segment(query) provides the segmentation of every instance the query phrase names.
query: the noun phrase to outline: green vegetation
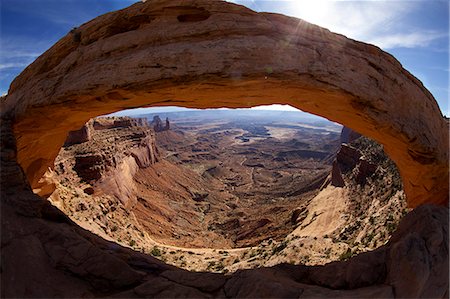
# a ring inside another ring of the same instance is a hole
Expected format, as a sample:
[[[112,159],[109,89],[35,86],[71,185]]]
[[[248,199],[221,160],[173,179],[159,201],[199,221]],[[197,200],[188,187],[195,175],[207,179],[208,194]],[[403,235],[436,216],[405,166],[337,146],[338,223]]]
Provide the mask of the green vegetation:
[[[218,271],[223,271],[225,267],[223,263],[221,262],[220,262],[215,266],[215,270]]]
[[[346,260],[353,256],[353,253],[351,249],[349,247],[346,252],[342,253],[339,258],[341,261]]]
[[[276,254],[280,252],[286,248],[287,247],[287,243],[288,242],[284,241],[279,244],[280,245],[275,246],[272,250],[272,255]]]
[[[161,250],[156,246],[154,246],[151,251],[150,253],[151,255],[156,257],[161,256]]]
[[[394,232],[396,228],[396,224],[391,222],[386,222],[386,224],[385,225],[389,233],[390,233]]]

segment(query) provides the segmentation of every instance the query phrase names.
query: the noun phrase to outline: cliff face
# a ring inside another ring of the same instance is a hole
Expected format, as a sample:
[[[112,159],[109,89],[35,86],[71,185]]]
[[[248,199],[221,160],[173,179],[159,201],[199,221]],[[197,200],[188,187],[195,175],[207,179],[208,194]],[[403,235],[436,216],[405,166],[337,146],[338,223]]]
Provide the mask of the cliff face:
[[[406,204],[403,188],[398,170],[394,163],[388,158],[380,144],[349,129],[344,127],[341,134],[341,140],[345,141],[337,152],[329,177],[319,193],[310,201],[294,211],[292,220],[299,225],[291,235],[300,237],[314,236],[319,239],[332,240],[332,244],[341,244],[345,246],[340,258],[345,259],[355,254],[372,250],[388,242],[392,234],[401,220],[409,211]],[[332,253],[335,249],[330,246],[328,252]]]
[[[167,241],[175,245],[188,245],[195,247],[230,246],[228,241],[207,229],[206,221],[202,222],[202,209],[206,209],[207,203],[199,203],[195,201],[202,193],[207,195],[211,192],[205,189],[208,184],[200,175],[184,167],[172,164],[160,157],[155,140],[155,123],[148,123],[146,119],[135,119],[127,117],[108,117],[89,120],[81,129],[69,133],[66,144],[61,150],[55,161],[54,171],[48,171],[42,180],[40,192],[52,193],[49,200],[80,225],[104,237],[135,248],[149,248],[155,245],[155,239],[161,242]],[[165,129],[156,133],[167,135],[171,139],[177,135]],[[207,210],[223,209],[225,203],[221,203]]]
[[[194,260],[187,253],[167,254],[170,245],[197,248],[201,252],[201,247],[213,247],[220,251],[252,246],[258,249],[254,252],[243,248],[237,258],[231,253],[227,258],[210,255],[210,262],[221,264],[227,271],[299,260],[307,265],[322,264],[337,260],[342,256],[373,250],[386,243],[402,217],[407,213],[402,187],[397,169],[377,143],[346,128],[342,129],[341,140],[347,140],[336,154],[331,173],[331,185],[319,191],[321,185],[326,185],[326,169],[307,180],[303,168],[297,168],[293,173],[302,173],[303,180],[272,185],[258,186],[260,171],[253,166],[276,169],[278,173],[288,171],[281,164],[273,163],[280,155],[259,157],[248,148],[245,156],[238,156],[235,151],[239,149],[226,142],[226,136],[213,131],[197,136],[190,131],[160,131],[154,135],[161,149],[162,158],[148,165],[141,165],[142,158],[135,159],[134,145],[155,143],[155,138],[148,142],[148,136],[142,132],[152,131],[144,121],[125,118],[105,119],[90,120],[80,131],[89,132],[90,140],[62,149],[56,161],[57,190],[49,199],[80,225],[118,242],[138,249],[151,251],[156,242],[162,242],[160,257],[170,263],[196,271],[204,270],[207,266]],[[222,177],[219,173],[229,171],[223,160],[234,160],[253,167],[237,169],[236,174],[243,175],[236,182],[252,186],[246,191],[233,183],[231,189],[236,192],[235,200],[227,195],[227,185],[220,183],[222,178],[227,183],[233,175]],[[292,153],[291,148],[282,143],[252,143],[253,151],[277,150],[281,153]],[[303,160],[289,156],[289,164],[303,164],[309,173],[326,166],[319,164],[309,164],[310,154],[305,153]],[[290,207],[285,213],[275,199],[280,194],[289,198],[282,207]],[[299,197],[290,197],[285,186],[299,187]],[[199,152],[208,153],[208,161],[194,159]],[[274,254],[276,246],[285,243],[285,248],[280,250],[282,254]],[[207,170],[197,173],[191,170],[207,166]],[[269,185],[270,172],[261,182]],[[247,171],[255,181],[250,184],[247,180]],[[152,156],[141,150],[145,159]],[[114,139],[114,147],[107,146]],[[76,140],[70,134],[67,140]],[[212,166],[215,160],[220,161],[216,166]],[[310,151],[326,155],[323,151]],[[266,245],[270,238],[272,247]],[[239,263],[233,263],[236,258],[240,259]]]
[[[68,138],[55,163],[55,171],[60,180],[70,176],[75,176],[70,172],[75,172],[82,182],[89,184],[98,192],[109,194],[122,201],[125,206],[133,206],[137,200],[135,186],[133,178],[138,170],[146,168],[155,163],[158,159],[153,130],[149,126],[146,119],[139,119],[111,117],[93,119],[88,122],[79,130],[69,132]]]

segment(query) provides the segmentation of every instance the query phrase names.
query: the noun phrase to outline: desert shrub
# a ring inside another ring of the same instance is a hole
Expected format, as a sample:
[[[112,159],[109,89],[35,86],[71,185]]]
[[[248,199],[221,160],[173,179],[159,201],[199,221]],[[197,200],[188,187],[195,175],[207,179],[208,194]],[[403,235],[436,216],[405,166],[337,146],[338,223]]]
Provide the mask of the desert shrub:
[[[223,263],[221,262],[220,262],[215,266],[215,270],[217,271],[221,271],[224,270],[225,267]]]
[[[339,258],[341,261],[349,259],[353,254],[352,250],[349,247],[346,252],[342,253]]]
[[[284,241],[279,244],[280,245],[275,246],[272,250],[272,255],[276,254],[280,252],[286,248],[287,246],[287,242]]]
[[[156,257],[157,256],[161,256],[161,250],[156,246],[154,246],[151,251],[150,254]]]

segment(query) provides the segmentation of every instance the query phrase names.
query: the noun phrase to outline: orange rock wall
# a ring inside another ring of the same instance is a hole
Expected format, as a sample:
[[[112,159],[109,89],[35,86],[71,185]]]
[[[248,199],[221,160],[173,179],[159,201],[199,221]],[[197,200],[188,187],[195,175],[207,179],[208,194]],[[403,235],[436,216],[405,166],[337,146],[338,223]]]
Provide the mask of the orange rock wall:
[[[17,140],[18,160],[31,184],[35,185],[54,160],[69,131],[77,129],[92,117],[133,107],[174,105],[199,108],[244,107],[272,103],[287,104],[338,122],[380,142],[400,170],[408,202],[411,207],[424,203],[448,204],[448,143],[448,127],[433,97],[416,78],[406,71],[396,59],[374,46],[355,41],[295,18],[269,13],[257,13],[239,5],[215,0],[156,0],[135,4],[125,9],[103,15],[70,32],[22,72],[12,83],[7,97],[1,103],[1,114],[15,117],[14,132]]]

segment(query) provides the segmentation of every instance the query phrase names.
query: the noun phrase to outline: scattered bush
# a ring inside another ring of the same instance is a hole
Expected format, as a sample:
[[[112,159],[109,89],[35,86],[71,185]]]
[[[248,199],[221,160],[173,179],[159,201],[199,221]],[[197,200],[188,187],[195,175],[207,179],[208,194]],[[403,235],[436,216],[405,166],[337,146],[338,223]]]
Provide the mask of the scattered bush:
[[[349,259],[353,254],[352,250],[349,247],[346,252],[342,253],[339,258],[341,261]]]
[[[225,267],[223,263],[222,262],[218,263],[215,267],[216,272],[217,271],[221,271],[224,270]]]
[[[282,242],[277,246],[275,246],[272,250],[272,255],[276,254],[280,252],[286,248],[287,246],[287,242],[284,241]]]
[[[161,256],[161,250],[156,246],[154,246],[151,251],[150,254],[153,256],[158,257],[156,256]]]

